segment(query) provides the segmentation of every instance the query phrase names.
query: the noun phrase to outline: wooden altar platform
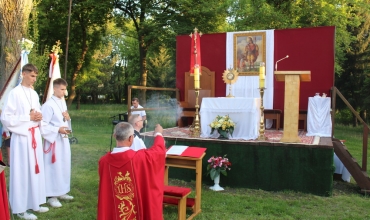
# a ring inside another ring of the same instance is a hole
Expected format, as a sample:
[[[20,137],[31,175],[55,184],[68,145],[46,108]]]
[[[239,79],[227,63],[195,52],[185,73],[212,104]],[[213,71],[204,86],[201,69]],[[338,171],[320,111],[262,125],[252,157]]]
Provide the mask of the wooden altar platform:
[[[173,145],[181,145],[207,147],[206,154],[202,161],[203,184],[213,185],[213,181],[206,174],[207,160],[212,156],[222,156],[226,154],[232,164],[232,169],[226,174],[229,176],[221,176],[220,186],[237,187],[260,189],[271,191],[289,190],[315,194],[315,195],[328,196],[332,195],[333,182],[334,164],[333,160],[334,150],[331,138],[308,137],[303,130],[296,131],[302,143],[284,143],[280,142],[283,132],[274,130],[266,130],[265,136],[268,137],[268,141],[244,140],[221,140],[214,138],[192,138],[188,127],[184,128],[176,127],[165,129],[163,134],[166,141],[167,148]],[[187,170],[176,168],[170,168],[177,171],[170,171],[170,178],[182,179],[188,181],[195,180],[194,171]],[[154,137],[152,132],[142,133],[143,140],[148,147],[152,145]]]

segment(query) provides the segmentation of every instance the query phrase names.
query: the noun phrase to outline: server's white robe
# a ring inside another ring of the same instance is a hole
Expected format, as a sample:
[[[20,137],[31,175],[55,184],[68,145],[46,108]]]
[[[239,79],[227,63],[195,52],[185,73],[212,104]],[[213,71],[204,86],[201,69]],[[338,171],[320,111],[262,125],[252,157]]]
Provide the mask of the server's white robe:
[[[46,202],[45,186],[44,165],[42,145],[42,138],[38,127],[34,129],[34,135],[36,146],[35,151],[32,146],[32,135],[29,129],[41,125],[41,122],[30,121],[30,109],[40,112],[39,95],[32,89],[19,85],[10,91],[4,105],[1,116],[1,121],[6,128],[12,132],[10,147],[10,170],[9,199],[11,207],[13,213],[22,213],[29,209],[38,210],[40,205]],[[36,159],[39,167],[39,173],[35,173]]]
[[[142,149],[146,149],[146,147],[142,139],[137,136],[136,137],[135,135],[134,140],[130,148],[131,149],[135,151],[141,150]]]
[[[63,117],[62,112],[66,111],[67,107],[64,99],[60,99],[53,95],[53,96],[42,105],[43,125],[41,128],[41,132],[44,139],[44,154],[46,190],[46,197],[54,197],[64,195],[70,191],[71,167],[71,152],[69,140],[65,135],[58,132],[60,127],[67,127],[71,129],[71,125],[70,121],[63,121]],[[55,142],[55,161],[53,164],[52,161],[53,149],[49,149],[50,145]],[[47,150],[51,150],[47,154]]]

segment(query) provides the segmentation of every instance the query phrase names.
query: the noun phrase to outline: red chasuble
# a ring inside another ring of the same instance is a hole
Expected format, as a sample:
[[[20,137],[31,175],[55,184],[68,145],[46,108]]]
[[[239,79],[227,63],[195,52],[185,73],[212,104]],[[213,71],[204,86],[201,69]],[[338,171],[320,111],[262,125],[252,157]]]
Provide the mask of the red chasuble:
[[[163,219],[163,197],[164,179],[165,157],[165,146],[163,137],[157,136],[154,140],[154,145],[150,148],[137,151],[130,150],[120,153],[111,154],[110,152],[103,156],[99,162],[99,173],[100,179],[98,201],[98,220],[116,220],[120,219],[151,220],[158,220]]]
[[[7,193],[6,188],[5,172],[2,172],[0,175],[0,219],[3,220],[9,220],[10,218],[9,210]],[[2,155],[0,151],[0,160],[2,160]]]

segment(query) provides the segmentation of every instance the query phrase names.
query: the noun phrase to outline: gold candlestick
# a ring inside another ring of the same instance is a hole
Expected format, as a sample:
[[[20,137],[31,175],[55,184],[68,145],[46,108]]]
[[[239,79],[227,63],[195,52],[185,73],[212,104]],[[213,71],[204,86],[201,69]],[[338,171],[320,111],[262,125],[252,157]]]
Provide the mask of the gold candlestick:
[[[263,87],[261,87],[259,88],[260,92],[261,99],[260,112],[261,110],[260,124],[259,135],[258,140],[260,141],[264,141],[268,139],[265,135],[265,131],[264,116],[264,111],[263,100],[264,92],[265,88]]]
[[[190,130],[191,132],[191,136],[194,137],[200,137],[200,131],[201,129],[199,117],[199,105],[198,101],[199,95],[199,89],[201,88],[195,88],[196,101],[195,106],[196,111],[195,112],[195,116],[193,122],[193,123]]]

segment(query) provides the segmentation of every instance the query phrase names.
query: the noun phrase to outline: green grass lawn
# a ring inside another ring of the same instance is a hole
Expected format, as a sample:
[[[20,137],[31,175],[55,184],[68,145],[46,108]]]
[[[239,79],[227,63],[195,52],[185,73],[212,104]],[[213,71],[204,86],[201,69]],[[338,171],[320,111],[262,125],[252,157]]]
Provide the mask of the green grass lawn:
[[[334,180],[334,188],[332,197],[323,197],[291,191],[271,192],[260,190],[224,187],[226,191],[218,192],[211,191],[207,185],[203,185],[202,192],[202,212],[194,219],[236,219],[339,219],[370,219],[370,198],[358,193],[359,188],[353,180],[349,183]],[[69,111],[72,118],[73,134],[78,140],[78,144],[72,144],[72,182],[70,194],[76,198],[69,202],[62,202],[63,208],[51,208],[48,213],[37,214],[38,219],[88,220],[96,218],[96,214],[98,187],[98,161],[100,157],[110,150],[110,140],[112,129],[112,121],[109,117],[126,111],[126,105],[82,105],[80,110],[75,110],[75,106],[70,107]],[[335,137],[346,140],[346,144],[352,154],[360,163],[362,148],[362,129],[341,126],[335,126]],[[152,110],[149,114],[149,130],[155,123],[160,123],[167,127],[175,126],[175,112],[168,111],[155,114]],[[164,219],[168,220],[177,219],[177,208],[167,206],[164,210]],[[188,186],[194,188],[194,182],[185,182],[177,180],[170,180],[172,184]],[[221,176],[220,186],[222,186],[222,179],[227,177]],[[237,172],[236,169],[229,172]],[[202,178],[210,178],[205,176]]]

